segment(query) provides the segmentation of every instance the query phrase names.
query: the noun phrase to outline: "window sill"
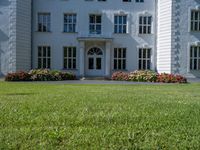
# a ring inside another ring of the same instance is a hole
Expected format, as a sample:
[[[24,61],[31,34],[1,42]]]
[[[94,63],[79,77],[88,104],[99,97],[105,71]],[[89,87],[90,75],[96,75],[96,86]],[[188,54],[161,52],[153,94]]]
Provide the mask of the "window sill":
[[[67,32],[63,31],[62,33],[67,34],[78,34],[78,32]]]
[[[38,31],[34,31],[37,33],[53,33],[50,31],[44,31],[46,32]]]
[[[130,33],[113,33],[113,35],[128,35]]]
[[[78,69],[66,69],[64,68],[61,70],[66,71],[78,71]]]
[[[150,36],[155,35],[153,33],[147,34],[142,34],[138,33],[138,36]]]
[[[111,71],[116,72],[122,71],[126,72],[129,70],[126,69],[114,69]]]

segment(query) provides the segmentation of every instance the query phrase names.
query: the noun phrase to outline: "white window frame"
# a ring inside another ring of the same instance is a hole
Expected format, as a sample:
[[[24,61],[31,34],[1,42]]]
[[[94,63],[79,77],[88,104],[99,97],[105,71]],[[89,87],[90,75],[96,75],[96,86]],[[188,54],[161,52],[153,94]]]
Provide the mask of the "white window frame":
[[[50,69],[51,67],[51,54],[52,56],[51,47],[49,46],[38,46],[37,49],[37,68],[42,69]],[[41,56],[39,56],[39,48],[41,48]],[[41,67],[39,67],[39,58],[41,61]],[[46,49],[46,56],[44,56],[44,49]],[[46,68],[44,65],[44,58],[46,62]],[[50,56],[48,56],[48,50],[50,50]],[[50,62],[49,67],[48,64],[48,59]]]
[[[64,46],[63,49],[63,69],[74,70],[77,68],[77,48],[74,46]],[[69,48],[71,48],[71,56],[69,56]],[[69,63],[69,59],[71,62],[71,66],[70,68],[68,61]],[[67,56],[65,56],[65,49],[67,52]],[[67,61],[66,68],[65,65],[65,59]],[[75,59],[75,66],[74,68],[74,63],[73,62]],[[75,49],[75,54],[76,54],[74,57],[74,51]]]
[[[137,65],[138,63],[138,70],[151,70],[152,68],[152,56],[153,52],[151,47],[138,47],[137,57],[138,55],[137,59],[138,57]],[[148,54],[145,54],[145,56],[147,57],[143,58],[143,54],[144,50],[147,50],[145,51],[150,50],[150,56],[148,59]],[[146,64],[145,65],[145,69],[143,66],[143,61],[147,61],[145,62]],[[141,51],[142,49],[141,58],[139,57],[140,53],[140,49]],[[141,69],[139,66],[139,61],[141,61]],[[149,66],[151,67],[148,69],[148,60],[150,62]]]
[[[126,14],[114,14],[114,34],[127,34],[128,32],[128,15]],[[120,17],[122,17],[122,24],[119,24],[119,16]],[[123,28],[125,25],[126,27],[126,32],[123,32]],[[126,23],[123,22],[123,17],[126,17]],[[117,18],[117,23],[115,23],[115,17],[117,17],[118,19]],[[115,32],[115,26],[117,26],[117,32]],[[122,32],[119,32],[120,30],[119,31],[120,27],[118,26],[121,26],[121,30]]]
[[[138,17],[138,27],[137,31],[138,29],[138,34],[141,35],[149,35],[153,34],[153,15],[150,14],[146,12],[143,14],[139,14]],[[148,17],[147,18],[151,17],[151,23],[149,26],[148,21],[150,19],[147,19],[147,24],[144,24],[144,17]],[[148,27],[150,27],[151,32],[149,34],[148,31]],[[140,17],[142,17],[142,24],[140,24]],[[142,33],[140,33],[140,26],[142,26]],[[144,28],[146,25],[146,31],[148,32],[144,33]]]
[[[191,45],[189,51],[189,67],[190,71],[199,71],[200,69],[200,45]],[[196,48],[197,51],[195,52],[197,53],[195,58],[194,53]],[[196,59],[196,68],[195,66],[195,62],[194,64],[195,61]],[[191,53],[192,50],[192,55]],[[192,65],[191,63],[192,60]]]
[[[76,33],[77,31],[77,14],[75,13],[64,13],[63,20],[63,32],[66,33]],[[65,22],[65,17],[67,16],[71,16],[72,18],[72,22]],[[73,29],[73,30],[74,31],[69,31],[69,27],[71,25]],[[68,26],[67,30],[68,29],[66,32],[65,28],[65,25]],[[74,23],[74,17],[76,18],[75,21],[76,20]],[[74,24],[76,26],[73,28]]]
[[[38,12],[37,15],[37,31],[40,32],[51,32],[51,13],[45,12]],[[39,22],[40,18],[40,14],[42,17],[42,23],[41,24],[46,26],[47,28],[45,31],[43,27],[41,27],[41,31],[39,30],[39,26],[40,20]],[[45,17],[46,19],[47,20],[44,19]],[[49,16],[49,20],[48,18]]]
[[[123,47],[115,47],[113,50],[113,70],[126,70],[127,66],[127,48]],[[119,49],[121,49],[121,57],[119,58]],[[118,63],[119,65],[119,63],[119,59],[121,61],[121,66],[120,64],[121,68],[120,69]],[[117,57],[115,57],[115,50],[117,50]],[[125,50],[125,57],[123,57],[123,50]],[[117,62],[116,69],[115,67],[115,59]],[[125,68],[123,68],[123,64],[125,60]]]
[[[94,34],[101,35],[102,33],[102,14],[89,14],[89,34]],[[90,18],[91,16],[95,16],[95,22],[93,23],[90,22]],[[97,23],[97,16],[100,16],[101,18],[101,23]],[[97,26],[100,25],[101,27],[100,33],[97,33]],[[91,30],[90,26],[94,26],[95,30],[94,28],[94,32],[91,32],[90,28]]]

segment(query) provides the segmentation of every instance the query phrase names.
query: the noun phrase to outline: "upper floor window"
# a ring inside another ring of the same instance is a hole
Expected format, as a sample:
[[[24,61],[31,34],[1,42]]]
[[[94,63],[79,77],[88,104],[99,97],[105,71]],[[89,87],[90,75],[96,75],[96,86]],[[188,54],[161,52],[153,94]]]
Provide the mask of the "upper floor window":
[[[50,13],[38,13],[38,31],[41,32],[50,32],[50,23],[51,21],[50,17]]]
[[[68,32],[71,33],[76,32],[76,23],[77,19],[75,18],[77,18],[76,14],[64,14],[64,32]]]
[[[127,16],[125,15],[115,15],[114,18],[114,33],[127,33]]]
[[[101,29],[102,27],[101,22],[102,24],[102,19],[101,15],[90,15],[89,18],[89,30],[90,34],[101,34]]]
[[[200,31],[200,10],[192,10],[191,13],[191,31]]]
[[[143,3],[145,1],[143,0],[135,0],[136,3]]]
[[[151,34],[152,32],[151,30],[152,26],[151,28],[152,24],[152,17],[150,16],[140,16],[139,19],[139,34]]]
[[[200,70],[200,46],[191,46],[190,49],[190,70]]]
[[[149,48],[140,48],[139,51],[139,56],[138,69],[141,70],[150,70],[151,68],[151,49]]]

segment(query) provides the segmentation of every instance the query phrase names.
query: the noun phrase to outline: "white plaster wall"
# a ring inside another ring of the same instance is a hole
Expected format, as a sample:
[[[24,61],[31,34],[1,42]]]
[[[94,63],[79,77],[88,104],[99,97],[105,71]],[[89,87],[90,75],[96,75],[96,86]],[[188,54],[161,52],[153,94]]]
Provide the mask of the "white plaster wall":
[[[79,0],[33,0],[33,23],[32,21],[33,29],[33,67],[36,68],[37,66],[37,46],[42,45],[47,45],[51,46],[52,54],[52,69],[57,69],[62,70],[63,66],[63,46],[77,46],[78,51],[77,56],[77,60],[79,60],[79,44],[77,38],[80,34],[89,33],[89,14],[102,14],[102,33],[108,35],[112,35],[113,39],[112,50],[111,48],[112,59],[113,61],[113,47],[127,47],[127,70],[130,71],[138,69],[138,47],[145,45],[152,48],[152,69],[155,69],[155,64],[154,53],[156,49],[155,44],[155,36],[154,34],[156,31],[154,27],[156,22],[155,17],[155,0],[149,0],[144,3],[127,2],[122,2],[122,0],[109,0],[106,2],[89,1]],[[145,11],[153,15],[153,34],[149,35],[138,35],[138,28],[139,14]],[[113,34],[114,28],[113,21],[114,23],[114,14],[119,14],[120,12],[124,13],[128,15],[128,34],[123,35],[117,34]],[[37,32],[37,12],[51,12],[51,33],[41,33]],[[63,13],[77,13],[77,32],[79,33],[73,34],[63,33]],[[79,61],[77,61],[77,74],[79,74]]]
[[[159,0],[158,3],[158,19],[157,38],[157,71],[163,73],[161,72],[171,73],[171,58],[172,40],[172,1],[170,0]]]

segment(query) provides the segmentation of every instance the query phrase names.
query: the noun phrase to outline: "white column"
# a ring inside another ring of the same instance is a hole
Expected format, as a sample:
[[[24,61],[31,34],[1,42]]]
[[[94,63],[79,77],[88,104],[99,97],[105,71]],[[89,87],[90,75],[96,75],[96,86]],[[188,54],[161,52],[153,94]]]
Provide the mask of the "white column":
[[[105,61],[106,65],[104,66],[106,66],[105,70],[105,74],[108,78],[111,74],[111,42],[106,42],[106,60]]]
[[[82,77],[84,77],[85,73],[85,64],[84,66],[85,62],[85,43],[82,41],[80,41],[80,57],[79,61],[80,75]]]

